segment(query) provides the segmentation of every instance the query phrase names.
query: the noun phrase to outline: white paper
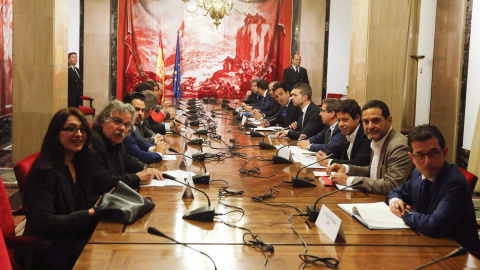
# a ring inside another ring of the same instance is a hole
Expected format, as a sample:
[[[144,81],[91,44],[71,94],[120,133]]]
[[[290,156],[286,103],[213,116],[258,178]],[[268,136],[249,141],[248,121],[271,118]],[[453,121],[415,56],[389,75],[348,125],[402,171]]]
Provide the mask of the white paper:
[[[316,152],[308,151],[310,150],[302,149],[301,147],[297,146],[289,146],[290,150],[291,148],[292,153],[308,154],[311,155],[315,156],[316,154]]]
[[[156,187],[173,186],[185,186],[179,183],[169,179],[161,180],[153,179],[150,184],[146,185],[140,185],[140,187]]]
[[[315,171],[312,173],[316,176],[314,177],[328,176],[326,172],[322,171]]]
[[[177,160],[177,155],[162,155],[163,160]]]
[[[254,129],[254,131],[274,131],[279,130],[284,128],[280,127],[273,126],[271,127],[259,127]]]
[[[336,184],[336,187],[339,189],[345,188],[347,186],[339,185],[341,184]],[[356,191],[354,188],[350,187],[343,190],[347,191]]]

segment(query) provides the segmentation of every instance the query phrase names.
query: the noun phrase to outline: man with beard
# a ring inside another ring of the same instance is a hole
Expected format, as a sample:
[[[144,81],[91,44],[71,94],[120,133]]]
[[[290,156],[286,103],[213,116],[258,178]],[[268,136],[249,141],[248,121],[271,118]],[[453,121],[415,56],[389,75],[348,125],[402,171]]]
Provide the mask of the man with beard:
[[[294,106],[289,92],[285,90],[287,88],[283,82],[280,82],[273,85],[272,89],[274,94],[274,99],[279,103],[281,107],[276,114],[271,117],[262,120],[262,126],[266,127],[269,126],[281,125],[287,127],[298,119],[302,111],[300,107]]]
[[[127,153],[122,142],[132,127],[132,121],[134,114],[134,110],[132,105],[113,100],[96,117],[92,126],[92,144],[94,151],[94,159],[92,173],[95,182],[94,195],[100,195],[111,190],[120,181],[121,181],[133,188],[137,188],[141,184],[149,184],[153,178],[158,179],[163,179],[161,172],[153,168],[149,168],[139,160]]]

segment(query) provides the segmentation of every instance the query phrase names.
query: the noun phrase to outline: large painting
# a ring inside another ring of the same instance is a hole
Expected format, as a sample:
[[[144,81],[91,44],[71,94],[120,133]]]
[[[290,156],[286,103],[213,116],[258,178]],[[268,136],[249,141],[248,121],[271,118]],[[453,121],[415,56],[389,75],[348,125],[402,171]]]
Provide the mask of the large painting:
[[[0,117],[12,113],[12,37],[13,39],[12,31],[13,23],[12,0],[0,0],[0,91]]]
[[[185,9],[183,0],[128,0],[120,2],[119,10],[118,69],[117,96],[132,91],[138,83],[151,79],[159,78],[156,73],[160,45],[162,47],[165,76],[164,80],[166,97],[172,96],[173,76],[177,38],[177,34],[180,41],[182,85],[182,97],[191,97],[241,98],[249,88],[249,81],[257,77],[269,80],[280,80],[284,67],[289,65],[290,45],[290,27],[285,27],[285,20],[291,25],[291,10],[288,5],[292,1],[270,0],[257,0],[250,4],[247,12],[243,15],[234,11],[223,19],[217,29],[212,18],[202,15],[200,11],[189,13]],[[237,0],[239,10],[245,10],[248,4]],[[187,2],[187,8],[194,10],[197,0]],[[287,4],[282,13],[281,6]]]

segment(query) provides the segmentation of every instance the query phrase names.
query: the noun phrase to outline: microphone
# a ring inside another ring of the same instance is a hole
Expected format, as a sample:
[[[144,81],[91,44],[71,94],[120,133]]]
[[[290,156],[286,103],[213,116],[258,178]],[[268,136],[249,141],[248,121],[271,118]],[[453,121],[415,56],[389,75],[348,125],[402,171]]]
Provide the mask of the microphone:
[[[180,136],[186,139],[187,140],[188,140],[187,144],[190,145],[199,145],[201,148],[203,153],[202,145],[203,143],[203,139],[201,138],[190,139],[185,136],[184,136],[179,133],[180,132],[172,131],[172,133]]]
[[[200,173],[193,176],[192,177],[193,182],[196,184],[209,184],[210,178],[209,172],[207,172],[206,168],[204,163],[199,160],[200,159],[195,158],[195,154],[191,157],[184,154],[170,147],[169,146],[169,151],[178,153],[179,154],[183,156],[191,159],[194,161],[196,161],[202,165],[204,169],[204,173]],[[202,155],[203,155],[203,159],[205,158],[205,154],[203,153],[196,153]]]
[[[278,156],[279,151],[283,148],[298,142],[304,140],[308,139],[308,137],[304,137],[306,138],[300,139],[298,140],[287,144],[279,148],[276,153],[273,157],[274,164],[291,164],[292,162],[288,159],[286,159],[282,157]]]
[[[316,207],[316,206],[320,199],[321,199],[335,193],[348,188],[359,185],[363,183],[363,180],[360,180],[356,182],[351,184],[351,185],[334,191],[321,196],[321,197],[318,198],[314,205],[315,206],[307,206],[306,211],[307,211],[308,219],[313,222],[315,222],[319,214],[320,210],[320,209]]]
[[[314,162],[303,167],[297,172],[296,176],[292,176],[292,180],[294,188],[295,187],[316,187],[316,184],[309,182],[314,180],[315,179],[308,177],[298,177],[300,171],[305,168],[315,164],[329,158],[334,154],[332,152],[331,154],[324,158],[320,160]]]
[[[418,267],[414,268],[414,270],[421,269],[431,265],[439,262],[445,259],[458,256],[463,255],[467,253],[467,251],[464,247],[460,246],[460,247],[456,249],[450,253],[443,257],[428,263]]]
[[[290,129],[289,128],[285,128],[277,131],[272,131],[268,133],[263,137],[262,141],[259,142],[259,145],[260,149],[276,149],[276,147],[268,143],[265,143],[264,141],[267,136],[268,138],[268,135],[278,132],[286,130]]]

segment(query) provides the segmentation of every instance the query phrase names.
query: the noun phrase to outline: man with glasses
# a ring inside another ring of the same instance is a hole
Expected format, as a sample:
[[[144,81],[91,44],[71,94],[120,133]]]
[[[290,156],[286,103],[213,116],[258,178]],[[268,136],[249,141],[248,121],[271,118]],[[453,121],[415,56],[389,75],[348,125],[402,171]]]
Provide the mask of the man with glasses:
[[[94,151],[94,159],[92,173],[95,182],[94,195],[100,195],[111,190],[120,180],[133,188],[137,188],[141,184],[149,184],[153,178],[158,179],[163,179],[161,172],[153,168],[149,168],[139,160],[127,153],[122,142],[132,128],[132,121],[134,114],[134,110],[131,104],[125,104],[116,100],[112,100],[98,115],[95,119],[92,126],[92,144]]]
[[[414,163],[415,168],[406,183],[393,189],[386,198],[392,212],[403,219],[405,223],[421,233],[431,237],[442,237],[449,236],[469,251],[480,250],[480,246],[474,209],[469,188],[465,177],[455,164],[450,164],[446,162],[448,150],[445,146],[445,140],[438,128],[432,125],[423,125],[413,128],[408,137],[409,156]]]
[[[383,102],[378,100],[371,100],[364,105],[362,109],[362,117],[364,132],[371,141],[371,146],[373,153],[369,166],[351,166],[344,164],[334,164],[327,167],[327,174],[331,175],[331,172],[338,172],[331,176],[332,182],[343,185],[350,185],[360,180],[364,180],[361,185],[356,186],[356,188],[365,191],[378,194],[386,195],[394,188],[403,184],[407,180],[413,165],[411,160],[408,155],[407,138],[399,132],[392,128],[392,117],[390,114],[388,106]]]

